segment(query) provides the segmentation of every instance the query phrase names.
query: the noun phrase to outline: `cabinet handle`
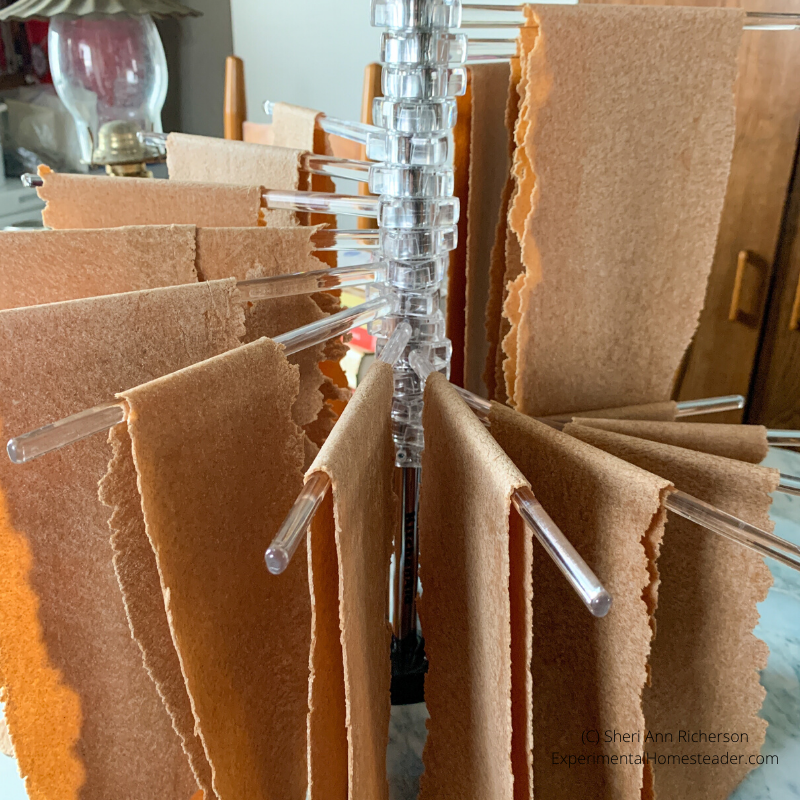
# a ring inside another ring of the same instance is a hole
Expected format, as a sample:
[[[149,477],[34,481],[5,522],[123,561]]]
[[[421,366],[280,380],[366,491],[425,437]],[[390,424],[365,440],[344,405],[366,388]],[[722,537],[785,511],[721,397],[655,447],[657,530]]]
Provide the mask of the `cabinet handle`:
[[[739,251],[733,290],[728,318],[732,322],[738,322],[751,327],[758,327],[759,322],[758,311],[761,303],[764,285],[765,270],[762,261],[757,255],[746,250]],[[744,310],[741,306],[746,273],[748,265],[754,268],[759,274],[757,290],[751,293],[750,310]]]
[[[793,306],[790,319],[789,328],[790,331],[796,331],[800,330],[800,275],[798,275],[798,281]]]

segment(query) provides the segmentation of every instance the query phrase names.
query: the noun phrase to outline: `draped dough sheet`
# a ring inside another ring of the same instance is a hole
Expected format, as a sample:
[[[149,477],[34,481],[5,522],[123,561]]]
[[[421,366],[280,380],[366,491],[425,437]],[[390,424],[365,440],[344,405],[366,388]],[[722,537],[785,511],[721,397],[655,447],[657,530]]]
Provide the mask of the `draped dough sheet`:
[[[111,453],[103,436],[93,436],[22,466],[0,459],[0,562],[0,671],[3,677],[6,718],[21,772],[31,800],[106,800],[123,790],[130,800],[185,800],[196,786],[181,746],[130,633],[108,543],[108,510],[97,501],[97,484],[104,473]],[[237,346],[245,327],[233,280],[212,284],[181,286],[0,312],[0,413],[3,437],[9,438],[107,401],[117,392]]]
[[[4,255],[0,267],[0,308],[12,308],[196,282],[195,257],[195,227],[189,226],[173,226],[130,227],[101,230],[33,231],[0,232],[0,251]]]
[[[618,419],[623,420],[645,420],[671,422],[676,420],[677,406],[676,401],[664,401],[654,403],[623,407],[579,412],[571,414],[567,413],[552,415],[544,419],[561,419],[567,421],[579,415],[582,418]]]
[[[671,484],[497,403],[492,403],[490,432],[529,482],[542,505],[614,598],[610,613],[603,619],[592,618],[549,556],[537,542],[533,549],[533,714],[532,718],[534,793],[541,800],[559,800],[563,798],[639,800],[645,779],[642,761],[645,744],[585,743],[581,735],[588,730],[642,731],[646,726],[641,699],[647,679],[658,581],[656,560],[665,525],[664,497]],[[610,763],[569,768],[553,761],[553,752],[561,755],[638,756],[638,763]]]
[[[497,363],[501,353],[500,325],[502,317],[503,293],[503,279],[505,271],[505,244],[507,229],[507,215],[514,184],[510,176],[506,182],[501,199],[500,217],[496,225],[494,241],[491,252],[489,280],[489,291],[486,308],[486,315],[484,324],[487,344],[487,353],[483,376],[488,398],[506,400],[505,387],[497,387]],[[502,397],[497,397],[500,388]]]
[[[273,119],[271,127],[274,145],[324,155],[332,155],[328,137],[317,123],[320,112],[311,109],[284,103],[275,103],[273,110]],[[314,424],[306,428],[307,435],[320,447],[335,423],[337,416],[327,402]],[[301,175],[300,188],[320,192],[335,192],[336,188],[330,176],[310,175]],[[328,362],[329,371],[341,371],[337,364],[346,353],[344,345],[329,342],[325,357]],[[314,295],[324,313],[335,313],[341,309],[337,292]],[[331,219],[329,215],[312,213],[299,216],[301,223],[312,226],[321,225],[330,225]],[[346,399],[345,393],[339,392],[333,381],[326,377],[322,387],[323,395],[339,402]],[[335,252],[320,252],[317,257],[329,267],[337,267],[338,257]]]
[[[316,125],[320,112],[310,109],[286,103],[275,103],[273,107],[272,128],[274,146],[299,149],[310,152],[321,152],[315,148],[315,135]]]
[[[199,184],[139,178],[118,179],[110,177],[54,173],[44,166],[38,170],[45,182],[38,190],[39,197],[48,203],[43,212],[44,225],[54,229],[110,228],[132,225],[190,224],[205,227],[252,227],[271,222],[271,212],[261,212],[262,187],[252,185],[239,186],[216,184]]]
[[[284,103],[275,103],[273,111],[273,118],[271,128],[274,145],[324,155],[333,155],[328,136],[317,123],[321,113],[311,109]],[[336,188],[333,181],[328,175],[309,175],[301,177],[300,188],[321,192],[335,192]],[[299,216],[304,225],[330,224],[331,219],[329,215],[313,213]],[[321,259],[330,266],[337,266],[337,256],[336,252],[320,253]]]
[[[513,174],[508,174],[501,200],[500,217],[497,224],[491,258],[489,295],[487,303],[485,324],[488,344],[488,351],[484,376],[488,397],[504,403],[507,399],[504,380],[502,376],[502,340],[508,332],[508,321],[501,315],[507,293],[506,277],[507,265],[507,241],[514,236],[508,229],[508,215],[516,185]],[[507,136],[508,157],[510,162],[515,152],[514,131],[519,115],[520,98],[518,88],[521,77],[519,59],[511,59],[505,116]],[[520,266],[519,253],[512,260],[515,264],[515,278]],[[518,243],[514,240],[518,252]]]
[[[197,233],[197,270],[203,279],[233,276],[240,280],[323,269],[327,266],[312,255],[312,236],[316,229],[308,227],[235,229],[225,228],[198,228]],[[247,342],[266,336],[273,337],[328,316],[314,299],[317,295],[299,295],[249,303],[246,312]],[[342,358],[342,344],[338,339],[303,350],[290,357],[291,362],[300,365],[300,393],[293,409],[295,422],[304,427],[316,422],[323,409],[324,397],[322,388],[325,379],[317,363],[331,357]]]
[[[310,610],[307,570],[301,549],[283,576],[271,576],[264,567],[264,547],[275,534],[302,487],[303,437],[290,412],[299,388],[298,369],[288,363],[279,344],[263,339],[120,394],[130,408],[127,421],[147,535],[155,552],[171,632],[191,701],[197,729],[212,770],[214,791],[221,800],[303,798],[306,785],[306,728]]]
[[[196,729],[191,704],[170,630],[159,573],[154,553],[145,529],[135,467],[132,459],[130,438],[126,426],[117,424],[110,432],[109,439],[114,454],[99,485],[98,499],[112,509],[110,521],[111,543],[114,553],[114,567],[122,594],[131,632],[141,651],[144,664],[171,718],[198,784],[208,800],[215,800],[217,794],[213,791],[211,769]],[[208,352],[206,357],[212,357],[215,352]]]
[[[390,714],[391,632],[386,620],[389,597],[389,564],[393,533],[399,521],[399,505],[393,489],[395,455],[391,424],[393,373],[391,366],[377,361],[370,369],[307,474],[324,472],[331,478],[333,501],[319,510],[311,526],[309,559],[313,601],[309,730],[309,768],[310,800],[359,797],[387,800],[386,759]],[[333,676],[343,675],[343,683],[331,685]],[[346,709],[345,730],[341,727],[342,710]]]
[[[530,654],[531,540],[511,504],[512,492],[528,483],[443,376],[434,373],[426,382],[423,418],[425,433],[419,515],[420,573],[423,587],[419,610],[429,664],[425,692],[430,717],[423,757],[425,768],[420,787],[421,800],[487,800],[508,800],[530,796],[530,734],[527,723],[531,709]]]
[[[534,29],[522,29],[522,107],[516,133],[515,172],[517,187],[508,220],[521,246],[524,271],[514,282],[504,307],[512,328],[504,343],[506,385],[514,407],[537,416],[572,409],[647,403],[667,398],[682,356],[696,327],[713,255],[730,164],[734,133],[733,89],[744,14],[737,9],[595,6],[534,6],[527,10]]]
[[[673,734],[674,741],[653,745],[660,756],[731,755],[742,756],[742,763],[679,767],[655,765],[655,797],[694,800],[724,800],[752,768],[747,758],[760,752],[768,723],[758,716],[765,694],[758,672],[767,665],[768,647],[752,634],[759,617],[756,604],[764,600],[773,578],[761,555],[670,513],[658,564],[661,581],[656,616],[656,635],[651,656],[652,687],[645,691],[645,719],[648,730]],[[774,528],[769,518],[770,492],[776,489],[780,475],[775,470],[572,423],[564,431],[672,482],[679,489],[765,530]],[[678,730],[747,734],[748,743],[678,742]]]
[[[300,186],[300,160],[303,150],[179,133],[170,133],[167,139],[167,165],[170,179],[184,182],[217,183],[229,183],[245,185],[257,184],[269,189],[298,190]],[[269,211],[270,224],[296,225],[296,215],[290,210]]]
[[[486,308],[489,296],[493,241],[510,167],[508,148],[508,133],[504,124],[510,68],[507,63],[475,65],[470,67],[472,102],[470,137],[469,183],[467,217],[466,306],[464,368],[465,388],[482,396],[486,395],[486,388],[481,375],[488,352],[485,324]]]
[[[765,459],[768,453],[767,428],[756,425],[638,421],[605,419],[575,418],[573,423],[615,432],[639,438],[751,463],[758,464]]]

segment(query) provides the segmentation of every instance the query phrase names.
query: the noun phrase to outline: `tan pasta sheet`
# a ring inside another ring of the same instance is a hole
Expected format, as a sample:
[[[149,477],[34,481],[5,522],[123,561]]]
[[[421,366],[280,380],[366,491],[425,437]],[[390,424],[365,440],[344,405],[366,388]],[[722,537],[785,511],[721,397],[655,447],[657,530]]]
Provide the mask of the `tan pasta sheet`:
[[[576,417],[573,421],[577,424],[611,431],[647,440],[654,441],[746,462],[757,464],[763,461],[768,453],[767,428],[756,425],[705,423],[692,423],[580,418]]]
[[[529,715],[531,706],[530,661],[531,539],[511,505],[512,492],[528,483],[443,376],[434,373],[427,381],[423,417],[425,432],[419,514],[421,596],[418,606],[429,663],[425,691],[430,720],[423,758],[425,769],[420,786],[421,800],[509,800],[531,796]]]
[[[196,785],[180,743],[130,632],[109,546],[108,511],[97,499],[97,484],[105,472],[112,451],[102,436],[93,436],[21,466],[0,459],[0,561],[0,662],[6,718],[20,769],[31,800],[103,800],[123,793],[129,800],[187,800]],[[237,346],[245,327],[232,280],[210,284],[165,288],[0,312],[0,416],[5,440],[114,398],[115,393]]]
[[[197,267],[199,275],[206,280],[231,276],[240,280],[324,269],[326,265],[313,256],[311,237],[315,229],[307,227],[251,228],[245,230],[226,228],[198,228],[197,233]],[[326,314],[315,299],[319,295],[297,295],[248,303],[246,309],[247,342],[266,336],[273,337],[324,318]],[[299,426],[310,426],[317,420],[324,407],[323,383],[325,379],[318,365],[327,358],[339,359],[345,354],[339,339],[302,350],[291,357],[291,362],[300,366],[300,392],[294,407],[294,419]]]
[[[654,764],[655,796],[691,800],[724,800],[752,768],[748,757],[758,754],[764,741],[767,722],[758,716],[766,692],[759,682],[759,670],[766,666],[768,647],[752,634],[759,617],[757,604],[765,598],[773,579],[761,555],[670,513],[658,562],[660,581],[655,638],[651,657],[652,685],[645,693],[645,717],[647,729],[672,735],[672,741],[658,742],[657,752],[664,757],[702,754],[719,757],[728,752],[737,762],[682,767]],[[777,471],[729,459],[571,423],[565,432],[672,482],[679,489],[769,532],[773,526],[769,518],[770,494],[779,483]],[[701,742],[679,741],[680,730],[746,734],[747,742]]]
[[[521,247],[524,270],[513,284],[504,308],[512,327],[504,342],[506,384],[513,406],[530,415],[655,402],[669,396],[674,376],[696,327],[713,256],[734,141],[734,82],[744,13],[739,9],[640,6],[530,6],[530,27],[523,31],[521,103],[515,158],[517,185],[508,220]]]
[[[508,149],[508,132],[504,124],[509,77],[509,64],[477,64],[470,67],[471,97],[470,151],[467,220],[466,305],[464,368],[465,388],[485,396],[486,390],[482,375],[488,351],[485,323],[486,308],[490,292],[492,249],[498,217],[501,210],[504,188],[510,172],[510,159]]]
[[[100,230],[32,231],[0,232],[0,308],[12,308],[196,282],[194,226],[165,225],[148,227],[128,227]]]
[[[377,361],[367,374],[307,474],[324,473],[331,479],[333,500],[316,514],[310,539],[313,610],[309,729],[310,800],[329,800],[333,798],[364,797],[387,800],[386,761],[390,712],[391,634],[387,621],[389,566],[393,534],[399,522],[399,508],[393,488],[395,455],[391,426],[393,375],[391,366]],[[341,713],[330,713],[325,704],[331,701],[325,694],[337,696],[346,703],[346,742],[342,741]],[[343,686],[329,686],[331,676],[343,674]],[[326,596],[324,586],[336,587],[338,578],[337,595]]]
[[[206,183],[230,183],[246,185],[257,184],[269,189],[298,189],[301,150],[181,133],[170,133],[167,139],[167,164],[171,180]]]
[[[538,800],[559,800],[563,798],[640,800],[642,787],[649,784],[643,764],[644,743],[598,742],[584,740],[584,731],[640,731],[646,728],[642,700],[647,678],[657,590],[656,559],[664,530],[664,497],[671,485],[666,481],[494,402],[490,414],[490,433],[530,483],[541,504],[605,586],[614,600],[609,614],[600,620],[591,616],[542,546],[533,543],[533,644],[531,668],[533,687],[533,712],[532,716],[534,795]],[[567,767],[559,758],[572,755],[599,756],[597,764]],[[611,764],[611,756],[626,757]]]
[[[676,401],[664,401],[646,404],[577,412],[555,414],[545,418],[570,421],[573,417],[630,420],[645,420],[671,422],[676,420],[677,406]]]
[[[170,133],[167,140],[167,164],[170,180],[216,184],[260,185],[268,189],[298,190],[306,188],[306,179],[300,175],[300,160],[303,150],[179,133]],[[296,214],[289,210],[272,210],[266,214],[271,226],[296,224]]]
[[[54,229],[93,228],[111,228],[125,226],[178,224],[211,227],[254,227],[269,221],[270,212],[264,213],[261,208],[262,188],[258,185],[235,185],[188,183],[140,178],[119,179],[110,177],[55,173],[43,166],[38,169],[45,183],[36,191],[47,204],[43,212],[44,225]]]
[[[138,482],[143,519],[160,574],[170,628],[194,712],[196,728],[212,770],[214,792],[222,800],[303,798],[306,785],[306,728],[310,610],[307,569],[302,549],[282,576],[269,575],[264,564],[264,549],[274,536],[302,487],[303,437],[290,412],[299,388],[298,369],[288,363],[279,344],[262,339],[121,394],[129,409],[127,425]]]

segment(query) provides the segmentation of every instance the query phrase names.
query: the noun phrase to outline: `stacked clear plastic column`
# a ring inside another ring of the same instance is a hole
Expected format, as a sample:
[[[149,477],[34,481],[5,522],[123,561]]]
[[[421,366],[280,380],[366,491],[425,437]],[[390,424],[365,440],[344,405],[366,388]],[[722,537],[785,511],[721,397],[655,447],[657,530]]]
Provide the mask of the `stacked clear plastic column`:
[[[423,448],[421,384],[407,357],[417,349],[435,365],[436,370],[448,375],[452,348],[446,334],[440,294],[447,274],[449,251],[456,247],[456,225],[459,213],[458,200],[453,198],[452,131],[456,118],[456,97],[466,90],[466,71],[462,66],[466,55],[466,37],[448,31],[460,24],[460,4],[433,0],[372,0],[372,25],[384,28],[381,47],[383,97],[375,100],[372,123],[387,132],[368,141],[368,157],[383,163],[373,167],[372,189],[381,195],[379,222],[382,256],[386,264],[386,288],[397,297],[397,313],[372,325],[379,354],[396,326],[406,320],[412,328],[411,340],[394,368],[393,430],[397,466],[418,469]]]

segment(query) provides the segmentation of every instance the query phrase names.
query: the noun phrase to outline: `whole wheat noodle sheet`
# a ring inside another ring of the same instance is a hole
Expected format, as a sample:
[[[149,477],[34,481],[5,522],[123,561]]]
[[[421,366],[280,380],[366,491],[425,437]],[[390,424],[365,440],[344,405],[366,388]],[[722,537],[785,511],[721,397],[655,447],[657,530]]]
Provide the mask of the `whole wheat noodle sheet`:
[[[391,632],[386,619],[389,597],[389,564],[393,535],[399,521],[399,505],[393,489],[395,456],[391,423],[393,374],[391,366],[377,361],[370,369],[307,474],[326,473],[331,480],[333,500],[315,514],[310,541],[313,611],[309,730],[310,800],[330,800],[335,797],[366,797],[387,800],[386,755],[389,734],[391,665],[390,660]],[[323,692],[336,695],[340,701],[331,714]],[[343,699],[346,707],[346,743],[340,723]],[[343,674],[343,686],[329,687],[331,675]],[[325,594],[325,586],[336,587],[336,593]]]
[[[264,568],[264,553],[301,489],[304,454],[302,430],[292,421],[292,407],[299,388],[298,369],[287,362],[281,346],[265,338],[120,394],[129,408],[127,421],[146,531],[156,556],[171,632],[186,682],[199,735],[212,770],[214,791],[221,800],[303,800],[306,789],[306,728],[310,615],[307,568],[301,549],[284,574],[275,577]]]
[[[573,417],[630,420],[644,420],[670,422],[676,421],[677,405],[676,401],[664,401],[653,403],[597,410],[555,414],[545,418],[570,421]]]
[[[543,800],[559,800],[563,798],[639,800],[645,779],[643,760],[644,745],[583,741],[584,730],[639,732],[646,726],[641,702],[647,678],[657,590],[656,560],[665,522],[664,498],[670,483],[494,402],[490,414],[490,433],[531,484],[538,499],[612,596],[611,610],[602,620],[592,617],[549,556],[537,542],[533,548],[533,640],[531,668],[533,687],[532,735],[534,796]],[[596,764],[565,765],[560,758],[580,755],[602,757]],[[612,756],[625,757],[615,764],[609,761]]]
[[[488,348],[485,370],[483,376],[489,398],[502,402],[508,400],[502,370],[503,355],[502,340],[507,333],[507,321],[502,314],[507,291],[506,278],[507,270],[516,268],[515,277],[519,269],[519,254],[507,253],[507,242],[510,236],[508,215],[516,188],[516,181],[513,173],[509,173],[501,196],[500,215],[495,231],[494,240],[491,253],[489,294],[487,299],[485,325]],[[504,120],[507,133],[508,158],[510,163],[515,151],[514,135],[519,113],[520,99],[518,89],[520,78],[520,64],[518,59],[511,59]]]
[[[284,228],[198,228],[197,233],[197,270],[202,279],[211,279],[231,276],[241,280],[325,269],[326,265],[312,254],[312,237],[317,228],[296,226]],[[246,304],[246,342],[265,336],[273,337],[321,319],[327,315],[317,298],[330,296],[315,294],[276,298]],[[319,367],[319,362],[329,359],[339,361],[346,351],[339,338],[307,348],[291,356],[289,361],[300,366],[300,393],[293,410],[296,423],[302,426],[313,425],[324,409],[325,377]]]
[[[268,189],[298,190],[306,188],[307,179],[300,172],[300,158],[303,150],[179,133],[170,133],[167,140],[167,163],[170,180],[216,184],[260,185]],[[292,226],[297,224],[297,215],[291,210],[280,209],[267,211],[264,216],[269,226],[281,225]]]
[[[108,545],[108,510],[97,501],[97,483],[105,472],[111,452],[103,436],[93,436],[22,466],[0,459],[0,561],[0,666],[7,723],[28,793],[33,800],[101,800],[122,795],[135,800],[186,800],[196,785],[180,743],[130,632]],[[0,413],[3,437],[9,438],[112,399],[114,393],[237,346],[245,327],[233,281],[165,288],[0,312]]]
[[[486,308],[489,297],[492,248],[505,185],[510,171],[510,159],[508,149],[508,133],[504,125],[509,74],[509,64],[478,64],[470,67],[472,100],[471,109],[469,174],[466,281],[465,362],[465,388],[482,395],[486,393],[481,373],[485,365],[488,349],[485,327]]]
[[[754,425],[707,423],[692,423],[582,418],[576,417],[572,421],[580,425],[612,431],[626,435],[755,464],[762,462],[768,454],[767,430],[764,426]]]
[[[12,308],[196,282],[194,226],[163,225],[165,226],[128,227],[100,230],[32,231],[0,232],[0,277],[0,308]]]
[[[421,596],[419,611],[429,665],[425,690],[430,717],[423,759],[425,770],[419,787],[421,800],[476,799],[509,800],[530,796],[528,719],[531,699],[529,664],[530,642],[530,538],[510,504],[514,490],[528,484],[444,377],[434,373],[426,383],[423,419],[425,434],[419,514]]]
[[[178,224],[212,227],[255,227],[270,219],[270,211],[265,216],[261,209],[262,188],[258,185],[233,185],[192,183],[136,178],[115,179],[110,177],[54,173],[44,166],[39,168],[44,184],[38,190],[39,197],[47,202],[43,214],[44,225],[54,229],[95,228],[110,228],[124,226]]]
[[[514,407],[533,415],[661,401],[669,395],[674,375],[696,327],[714,251],[734,139],[734,85],[743,18],[741,9],[542,5],[529,10],[538,26],[536,36],[525,35],[522,63],[527,82],[517,131],[518,152],[531,167],[518,176],[517,193],[508,218],[521,244],[525,272],[515,282],[504,307],[514,326],[506,342],[506,379]]]
[[[652,687],[645,692],[645,717],[647,729],[671,735],[673,739],[647,745],[660,758],[706,755],[713,759],[730,753],[729,762],[679,765],[654,762],[655,796],[691,800],[724,800],[752,768],[748,757],[758,754],[764,741],[767,722],[758,716],[766,692],[759,682],[759,670],[765,668],[769,648],[752,633],[759,617],[757,604],[765,598],[773,578],[761,555],[670,513],[658,562],[661,581],[656,616],[656,633],[651,657]],[[769,532],[773,526],[769,518],[770,495],[780,479],[776,470],[572,423],[564,431],[672,482],[675,487]],[[680,742],[680,731],[746,734],[747,742]]]
[[[272,189],[294,190],[298,188],[300,160],[303,150],[181,133],[170,133],[167,139],[167,164],[171,180],[207,183],[236,183],[246,185],[256,184]]]
[[[156,559],[145,529],[135,467],[132,457],[130,438],[125,425],[116,425],[108,437],[114,453],[107,472],[100,482],[98,496],[101,501],[112,509],[110,524],[114,568],[123,597],[130,630],[141,651],[144,664],[171,718],[198,784],[205,795],[205,800],[215,800],[216,796],[212,786],[211,768],[195,726],[195,720],[177,652],[173,643]]]

